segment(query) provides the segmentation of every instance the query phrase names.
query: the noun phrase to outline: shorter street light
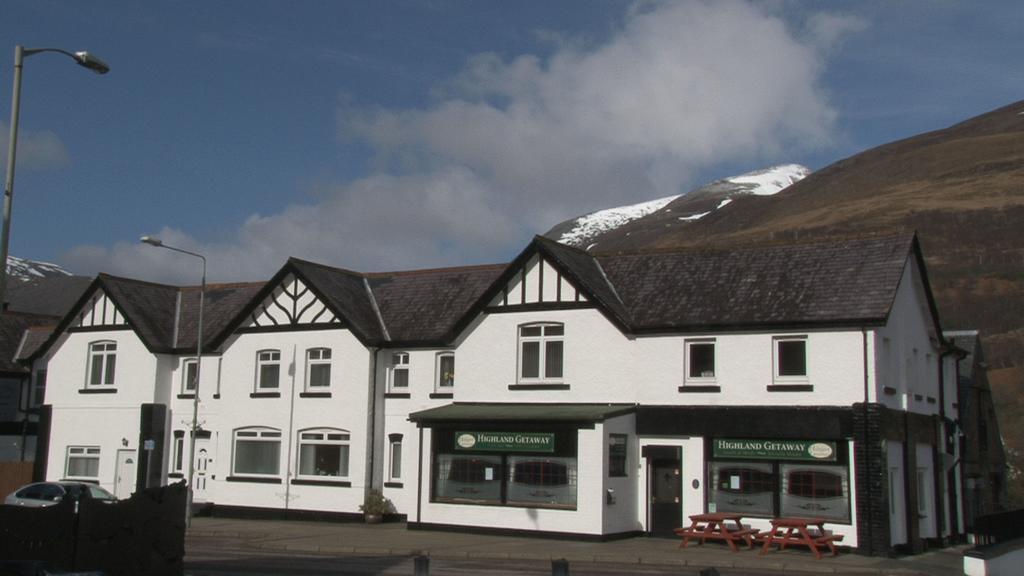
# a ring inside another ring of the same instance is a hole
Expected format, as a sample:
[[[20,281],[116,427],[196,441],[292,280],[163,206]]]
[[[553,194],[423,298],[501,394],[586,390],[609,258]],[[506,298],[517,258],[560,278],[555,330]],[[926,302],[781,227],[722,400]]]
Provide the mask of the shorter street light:
[[[14,61],[14,82],[11,109],[10,133],[4,194],[2,234],[0,232],[0,310],[6,297],[7,275],[7,260],[9,249],[10,226],[13,196],[19,117],[22,69],[24,58],[36,54],[46,52],[55,52],[68,56],[81,66],[100,74],[106,74],[110,69],[108,65],[96,56],[86,51],[72,52],[57,48],[25,48],[21,45],[16,45]]]
[[[143,235],[139,240],[143,243],[196,257],[202,260],[202,275],[199,306],[196,351],[196,370],[193,391],[193,410],[191,426],[191,435],[189,443],[189,465],[187,479],[188,486],[187,497],[186,523],[187,527],[191,525],[193,497],[193,487],[195,467],[195,446],[198,427],[199,386],[201,371],[204,303],[205,296],[207,263],[205,256],[200,254],[165,244],[158,238]]]

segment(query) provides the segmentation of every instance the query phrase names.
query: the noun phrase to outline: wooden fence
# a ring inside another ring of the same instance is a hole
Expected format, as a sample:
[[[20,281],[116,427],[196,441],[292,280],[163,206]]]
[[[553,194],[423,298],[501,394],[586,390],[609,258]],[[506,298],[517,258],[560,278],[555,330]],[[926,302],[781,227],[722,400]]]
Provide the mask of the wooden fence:
[[[33,474],[33,462],[0,462],[0,503],[9,494],[25,484],[31,483]]]

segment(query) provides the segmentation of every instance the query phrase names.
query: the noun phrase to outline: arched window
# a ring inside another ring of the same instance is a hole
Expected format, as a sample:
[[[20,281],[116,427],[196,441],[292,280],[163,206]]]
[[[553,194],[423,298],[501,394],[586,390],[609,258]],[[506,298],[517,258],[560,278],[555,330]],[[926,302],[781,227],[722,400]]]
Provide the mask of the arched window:
[[[344,478],[349,477],[349,449],[350,433],[346,430],[330,428],[312,428],[298,431],[298,475],[307,479]]]
[[[528,382],[561,381],[563,377],[564,325],[560,323],[536,323],[519,326],[519,382]]]
[[[114,384],[116,360],[117,343],[113,341],[97,341],[89,344],[89,364],[88,373],[89,375],[88,386],[109,386]]]
[[[273,476],[280,474],[281,430],[267,427],[248,427],[234,430],[233,474],[240,475]]]

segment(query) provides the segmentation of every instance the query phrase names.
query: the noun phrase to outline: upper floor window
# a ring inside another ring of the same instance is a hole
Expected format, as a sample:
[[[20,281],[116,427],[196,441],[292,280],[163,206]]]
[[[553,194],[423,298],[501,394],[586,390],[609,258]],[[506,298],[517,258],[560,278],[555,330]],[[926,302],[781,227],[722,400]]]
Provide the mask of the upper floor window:
[[[437,364],[435,382],[435,387],[437,391],[451,391],[454,385],[455,369],[455,356],[453,352],[442,352],[437,355]]]
[[[407,392],[409,384],[409,353],[397,352],[392,354],[388,380],[389,390],[393,392]]]
[[[331,378],[331,365],[332,351],[328,348],[312,348],[307,351],[307,357],[306,380],[308,389],[325,389],[330,386]]]
[[[30,408],[37,408],[44,405],[47,375],[47,370],[37,370],[33,381],[31,397]]]
[[[716,376],[715,340],[711,339],[689,340],[685,343],[686,380],[695,381],[713,381]]]
[[[194,394],[197,388],[198,367],[198,363],[196,359],[192,358],[183,361],[182,380],[182,394]]]
[[[797,337],[779,337],[774,339],[775,353],[774,352],[775,378],[781,380],[806,380],[808,375],[807,366],[807,344],[806,337],[801,336]]]
[[[117,343],[112,341],[92,342],[89,348],[89,386],[113,385],[115,373]]]
[[[559,323],[523,325],[519,327],[519,381],[529,381],[561,380],[563,376],[564,325]]]
[[[344,478],[349,476],[349,447],[350,433],[345,430],[325,428],[321,429],[311,429],[300,431],[298,447],[299,455],[298,470],[299,476],[310,477],[325,477]]]
[[[279,388],[280,380],[280,359],[281,355],[279,350],[265,350],[257,352],[257,390],[275,390]]]
[[[279,475],[280,465],[281,431],[271,428],[254,427],[235,430],[234,437],[233,464],[232,470],[234,474],[247,475]]]

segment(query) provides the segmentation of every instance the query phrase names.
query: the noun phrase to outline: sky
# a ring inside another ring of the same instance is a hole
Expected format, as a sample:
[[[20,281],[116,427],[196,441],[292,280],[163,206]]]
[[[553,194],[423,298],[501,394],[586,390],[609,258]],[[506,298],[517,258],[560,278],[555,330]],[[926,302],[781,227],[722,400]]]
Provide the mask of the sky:
[[[1024,98],[1024,3],[1014,0],[978,3],[938,0],[831,2],[793,0],[678,2],[587,0],[501,2],[458,0],[394,1],[4,0],[0,6],[0,85],[0,151],[6,159],[14,45],[90,51],[109,63],[110,74],[99,76],[57,53],[39,53],[25,60],[10,254],[55,263],[79,275],[106,273],[160,282],[197,284],[198,260],[137,242],[143,234],[207,256],[211,282],[266,280],[291,256],[365,272],[504,262],[513,258],[532,238],[564,219],[601,209],[678,194],[718,179],[783,163],[800,163],[814,170],[871,147],[949,125]]]

